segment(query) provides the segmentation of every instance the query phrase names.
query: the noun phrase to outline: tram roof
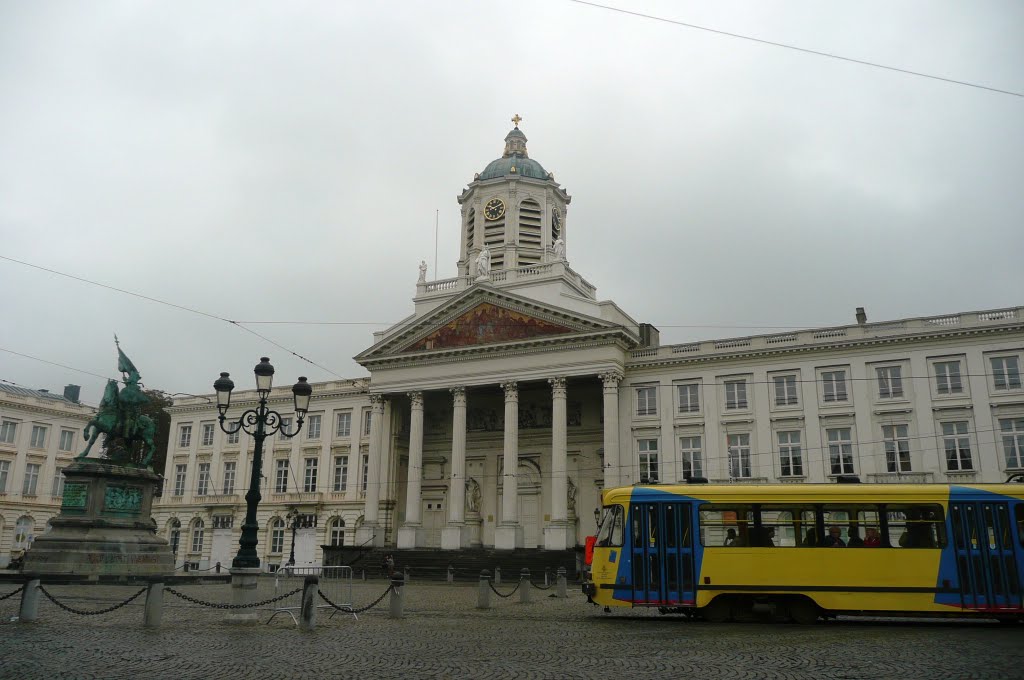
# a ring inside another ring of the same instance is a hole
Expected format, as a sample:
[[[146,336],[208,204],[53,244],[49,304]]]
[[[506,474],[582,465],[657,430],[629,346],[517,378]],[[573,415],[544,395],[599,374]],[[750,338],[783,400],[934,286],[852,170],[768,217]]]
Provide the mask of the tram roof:
[[[988,484],[903,484],[881,483],[832,484],[824,483],[801,483],[797,484],[707,484],[639,485],[606,489],[603,494],[604,503],[632,500],[666,500],[670,496],[711,501],[757,503],[774,502],[834,502],[838,501],[869,502],[930,501],[945,502],[952,496],[976,499],[987,494],[1024,500],[1024,484],[1010,483]]]

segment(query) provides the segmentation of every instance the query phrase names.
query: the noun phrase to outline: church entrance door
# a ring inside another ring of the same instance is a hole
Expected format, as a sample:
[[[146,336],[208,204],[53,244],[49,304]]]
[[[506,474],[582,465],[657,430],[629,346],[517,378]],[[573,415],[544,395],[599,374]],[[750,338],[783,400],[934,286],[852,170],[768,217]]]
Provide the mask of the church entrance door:
[[[425,536],[426,547],[437,548],[441,547],[441,533],[446,521],[443,500],[422,500],[422,519]]]

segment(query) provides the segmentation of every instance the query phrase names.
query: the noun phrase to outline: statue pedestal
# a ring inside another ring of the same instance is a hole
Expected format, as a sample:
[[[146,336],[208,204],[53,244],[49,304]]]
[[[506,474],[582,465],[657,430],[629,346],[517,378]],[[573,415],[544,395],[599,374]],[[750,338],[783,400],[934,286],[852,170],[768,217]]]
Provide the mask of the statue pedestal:
[[[553,522],[543,529],[544,535],[544,548],[547,550],[556,550],[561,551],[575,547],[575,527],[567,521]]]
[[[397,545],[398,549],[412,549],[424,547],[426,542],[425,535],[425,531],[420,524],[408,524],[398,529]]]
[[[494,548],[498,550],[512,550],[524,548],[524,531],[523,527],[516,524],[499,524],[495,530]]]
[[[469,527],[464,524],[460,525],[451,525],[443,527],[441,531],[441,548],[444,550],[459,550],[470,547],[470,541],[471,537]]]
[[[34,575],[115,576],[157,576],[174,574],[174,560],[167,541],[157,536],[151,513],[153,494],[160,486],[160,476],[148,469],[116,464],[96,459],[77,460],[63,470],[65,481],[61,513],[51,521],[52,530],[36,539],[26,555],[23,572]]]

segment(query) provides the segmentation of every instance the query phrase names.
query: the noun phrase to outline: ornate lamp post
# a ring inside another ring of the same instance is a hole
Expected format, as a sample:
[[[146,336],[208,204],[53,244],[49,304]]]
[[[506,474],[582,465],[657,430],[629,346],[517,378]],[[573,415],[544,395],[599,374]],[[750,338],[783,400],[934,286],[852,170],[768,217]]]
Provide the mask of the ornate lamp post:
[[[291,528],[291,543],[290,556],[286,566],[295,566],[295,539],[300,517],[298,510],[293,507],[289,512],[287,516],[290,520]]]
[[[267,357],[263,357],[254,370],[259,401],[256,408],[246,410],[240,417],[229,425],[224,425],[234,383],[224,371],[213,385],[217,393],[220,427],[226,433],[233,434],[243,430],[254,437],[255,444],[249,489],[245,497],[247,505],[246,515],[242,527],[239,550],[232,563],[232,568],[247,569],[258,569],[261,563],[256,551],[258,540],[257,508],[261,498],[260,485],[264,439],[280,431],[284,436],[290,438],[300,433],[313,391],[306,377],[299,377],[298,381],[292,388],[297,424],[294,433],[282,432],[282,418],[277,412],[268,408],[267,401],[271,391],[274,369]]]

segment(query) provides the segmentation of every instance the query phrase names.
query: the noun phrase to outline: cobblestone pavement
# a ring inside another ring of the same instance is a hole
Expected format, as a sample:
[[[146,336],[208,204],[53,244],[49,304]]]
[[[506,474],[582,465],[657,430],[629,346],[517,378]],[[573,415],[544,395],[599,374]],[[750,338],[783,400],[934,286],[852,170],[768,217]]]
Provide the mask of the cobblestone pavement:
[[[811,626],[784,624],[710,624],[639,610],[605,614],[572,588],[567,601],[548,596],[555,591],[533,590],[530,604],[492,596],[491,610],[476,610],[477,584],[410,583],[405,589],[405,619],[389,619],[387,601],[358,617],[321,611],[315,632],[300,633],[286,614],[268,623],[272,611],[261,611],[259,626],[234,626],[223,623],[224,612],[195,606],[166,593],[163,627],[150,631],[141,628],[143,597],[113,613],[90,617],[69,614],[42,597],[39,622],[24,625],[10,620],[17,614],[20,595],[0,602],[0,678],[379,678],[787,678],[888,678],[911,679],[1020,678],[1024,673],[1019,651],[1024,637],[1024,626],[983,622],[842,620]],[[51,586],[48,590],[65,603],[79,609],[100,609],[127,598],[140,588],[131,586]],[[178,585],[178,590],[209,601],[230,602],[228,585]],[[356,607],[371,602],[387,588],[383,581],[356,582],[352,599]],[[260,581],[260,598],[274,596],[274,580],[269,577]],[[0,584],[0,597],[14,589],[12,584]],[[292,588],[282,582],[280,593]],[[497,587],[507,593],[512,584]]]

